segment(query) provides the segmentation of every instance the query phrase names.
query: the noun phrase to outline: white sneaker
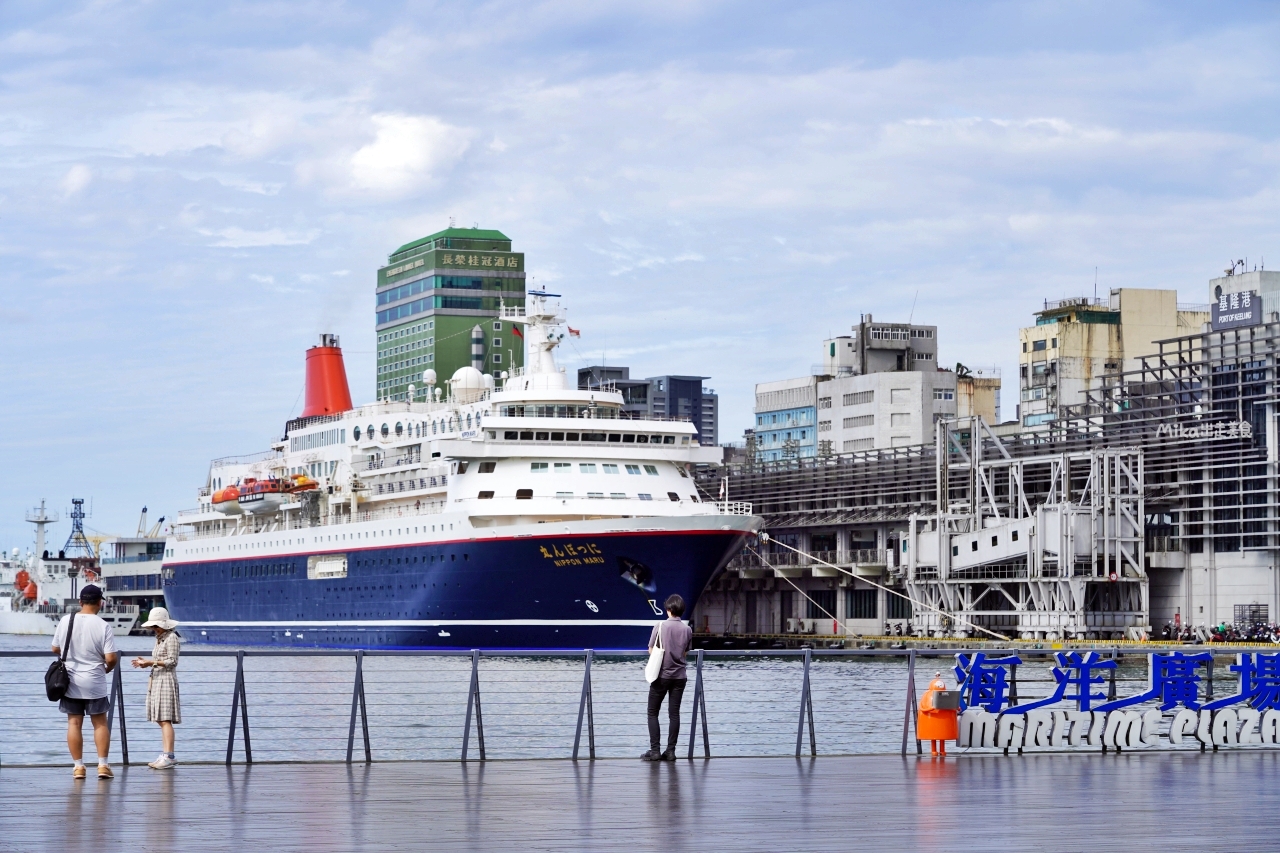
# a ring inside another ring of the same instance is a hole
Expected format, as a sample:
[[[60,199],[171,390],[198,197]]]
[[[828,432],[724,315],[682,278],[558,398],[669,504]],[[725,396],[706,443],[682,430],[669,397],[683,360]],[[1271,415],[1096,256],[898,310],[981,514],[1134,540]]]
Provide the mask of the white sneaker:
[[[158,770],[171,768],[176,766],[176,760],[170,758],[166,755],[162,755],[152,762],[147,766]]]

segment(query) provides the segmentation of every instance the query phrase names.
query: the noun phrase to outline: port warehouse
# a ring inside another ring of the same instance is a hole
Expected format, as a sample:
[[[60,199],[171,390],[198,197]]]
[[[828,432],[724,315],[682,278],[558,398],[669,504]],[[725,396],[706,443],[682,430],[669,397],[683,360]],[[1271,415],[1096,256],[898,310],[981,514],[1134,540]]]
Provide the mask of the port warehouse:
[[[1082,404],[1063,407],[1049,428],[999,436],[977,417],[942,421],[931,444],[768,462],[746,457],[705,475],[705,491],[716,495],[724,484],[730,500],[750,501],[773,541],[750,545],[710,582],[693,616],[697,630],[718,634],[883,634],[887,623],[933,634],[983,635],[976,625],[1026,639],[1139,637],[1170,623],[1193,627],[1235,622],[1274,621],[1280,605],[1275,518],[1277,359],[1280,317],[1269,312],[1268,323],[1159,341],[1157,353],[1137,359],[1138,367],[1104,375]],[[904,593],[943,612],[917,607],[876,585]],[[919,552],[934,541],[932,557]],[[1039,522],[1045,542],[1032,533]]]

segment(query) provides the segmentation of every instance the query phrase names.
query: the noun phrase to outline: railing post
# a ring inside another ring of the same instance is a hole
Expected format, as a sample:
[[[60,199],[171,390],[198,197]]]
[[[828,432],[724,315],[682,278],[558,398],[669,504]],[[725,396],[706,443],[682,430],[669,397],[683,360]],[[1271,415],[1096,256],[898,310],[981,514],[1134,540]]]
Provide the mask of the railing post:
[[[1110,668],[1109,675],[1108,701],[1115,701],[1117,696],[1116,681],[1116,671],[1118,668],[1118,661],[1117,666]],[[1117,661],[1118,657],[1116,648],[1111,649],[1111,661]]]
[[[811,649],[805,649],[804,656],[804,667],[801,704],[795,754],[797,758],[801,757],[802,751],[803,735],[807,716],[810,739],[811,757],[816,757],[816,734],[814,730],[810,680]]]
[[[916,650],[913,648],[908,650],[908,673],[904,715],[901,755],[905,757],[907,753],[909,736],[917,710],[917,698],[915,680],[915,668]],[[922,746],[920,741],[917,737],[916,742],[917,754],[922,754]]]
[[[108,714],[108,733],[114,732],[114,719],[116,708],[119,707],[120,720],[122,756],[123,764],[127,766],[129,762],[129,752],[127,738],[127,731],[122,684],[122,676],[119,661],[114,669]]]
[[[692,707],[691,726],[689,736],[688,759],[693,758],[699,719],[699,713],[701,713],[704,758],[710,758],[709,742],[708,738],[705,705],[705,696],[703,687],[702,670],[704,651],[700,649],[695,651],[696,661],[695,688]]]
[[[467,761],[470,736],[473,706],[476,720],[480,761],[486,760],[478,675],[478,664],[480,653],[478,649],[472,649],[472,670],[464,730],[464,740],[461,759],[463,762]]]
[[[595,760],[596,756],[595,752],[594,729],[592,698],[591,667],[594,653],[592,649],[586,649],[585,657],[584,677],[573,750],[573,760],[577,760],[579,756],[579,751],[584,715],[587,721],[589,756],[591,760]]]
[[[239,650],[236,655],[237,665],[231,712],[226,758],[226,764],[231,765],[233,758],[233,753],[238,713],[242,729],[246,759],[246,763],[253,764],[252,756],[243,665],[245,651]]]
[[[356,664],[353,688],[352,707],[351,711],[346,759],[347,763],[351,763],[353,755],[356,719],[358,709],[362,727],[365,762],[371,764],[371,750],[368,730],[367,711],[362,670],[362,665],[364,650],[358,650],[356,654]]]

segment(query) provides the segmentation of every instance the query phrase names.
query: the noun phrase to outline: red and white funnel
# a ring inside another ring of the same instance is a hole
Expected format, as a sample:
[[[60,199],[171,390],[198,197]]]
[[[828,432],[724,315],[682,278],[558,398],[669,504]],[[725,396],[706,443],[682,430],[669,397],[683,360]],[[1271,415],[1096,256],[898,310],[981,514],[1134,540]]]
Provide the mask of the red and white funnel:
[[[330,334],[321,334],[319,345],[308,349],[306,353],[306,380],[305,407],[301,417],[335,414],[351,410],[353,406],[338,336]]]

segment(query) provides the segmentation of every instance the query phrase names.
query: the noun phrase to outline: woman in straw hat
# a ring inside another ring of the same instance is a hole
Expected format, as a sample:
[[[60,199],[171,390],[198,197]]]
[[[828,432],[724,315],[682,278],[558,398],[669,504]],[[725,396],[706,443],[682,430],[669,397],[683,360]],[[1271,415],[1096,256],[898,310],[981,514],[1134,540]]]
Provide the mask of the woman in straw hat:
[[[146,703],[148,720],[158,723],[161,729],[163,750],[157,759],[147,766],[156,769],[167,769],[176,765],[174,725],[181,722],[179,691],[176,672],[180,651],[178,636],[174,630],[179,623],[170,618],[166,608],[156,607],[151,609],[148,620],[141,627],[152,628],[156,636],[156,642],[151,659],[135,658],[131,664],[136,668],[151,667]]]

